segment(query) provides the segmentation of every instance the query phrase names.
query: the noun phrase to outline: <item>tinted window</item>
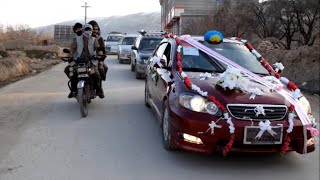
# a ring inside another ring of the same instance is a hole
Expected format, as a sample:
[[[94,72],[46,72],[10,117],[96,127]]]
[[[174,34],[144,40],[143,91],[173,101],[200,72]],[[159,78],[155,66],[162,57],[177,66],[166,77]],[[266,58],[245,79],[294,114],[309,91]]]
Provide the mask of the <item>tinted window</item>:
[[[139,46],[139,50],[151,50],[151,51],[155,49],[156,49],[157,45],[161,42],[162,38],[143,38],[140,43]]]
[[[123,45],[133,45],[134,41],[135,41],[135,37],[125,37],[124,39],[123,37],[122,44]]]
[[[122,36],[108,36],[107,39],[107,41],[114,42],[119,42],[121,40]]]
[[[236,43],[227,43],[227,42],[219,44],[210,44],[206,42],[200,42],[202,43],[211,49],[225,57],[229,59],[252,72],[260,74],[269,74],[267,70],[262,66],[258,60],[249,50],[245,45]],[[226,68],[228,66],[224,65],[222,65]]]
[[[220,70],[217,65],[207,54],[202,52],[195,48],[189,46],[187,47],[184,46],[182,52],[182,67],[184,71],[201,72],[221,72],[221,68]]]

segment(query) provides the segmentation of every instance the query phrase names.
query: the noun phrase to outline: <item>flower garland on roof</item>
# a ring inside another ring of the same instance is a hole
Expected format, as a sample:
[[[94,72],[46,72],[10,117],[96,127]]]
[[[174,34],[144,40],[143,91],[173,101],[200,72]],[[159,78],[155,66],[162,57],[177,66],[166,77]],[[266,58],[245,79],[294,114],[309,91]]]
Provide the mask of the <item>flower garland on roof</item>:
[[[281,63],[276,62],[276,63],[272,65],[276,68],[275,69],[268,63],[266,59],[261,56],[253,47],[248,41],[233,37],[234,38],[230,38],[230,39],[239,41],[245,44],[246,46],[249,50],[256,58],[260,60],[261,65],[265,67],[271,75],[278,79],[284,84],[286,85],[288,90],[292,91],[292,97],[296,99],[299,99],[302,95],[300,90],[295,83],[291,81],[284,77],[281,77],[279,71],[283,71],[284,67]],[[289,108],[288,121],[289,125],[287,131],[286,129],[287,134],[282,147],[281,150],[281,154],[285,154],[288,151],[291,140],[289,134],[293,131],[294,121],[293,123],[295,107],[292,104]],[[307,127],[307,129],[311,131],[313,135],[317,136],[318,134],[318,130],[313,127]]]
[[[192,83],[192,82],[185,72],[183,72],[182,65],[182,53],[181,55],[182,47],[181,39],[171,33],[165,36],[167,38],[174,38],[178,46],[177,51],[177,64],[179,73],[183,79],[184,83],[188,88],[193,90],[195,91],[204,97],[206,97],[215,104],[216,104],[219,109],[223,112],[223,119],[225,119],[229,126],[230,137],[228,142],[225,146],[222,151],[223,155],[226,156],[230,151],[234,142],[235,136],[235,128],[231,118],[225,106],[213,96],[212,95],[208,95],[208,92],[202,91],[201,88]],[[215,37],[211,38],[211,40],[216,42],[217,43],[219,42],[223,39],[219,37]]]

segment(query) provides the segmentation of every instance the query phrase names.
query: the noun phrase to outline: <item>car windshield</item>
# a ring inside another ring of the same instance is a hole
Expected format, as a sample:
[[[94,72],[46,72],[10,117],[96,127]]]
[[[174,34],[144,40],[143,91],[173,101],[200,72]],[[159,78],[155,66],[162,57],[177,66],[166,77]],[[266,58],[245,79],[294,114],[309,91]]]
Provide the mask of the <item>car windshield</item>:
[[[220,69],[219,67],[207,54],[193,47],[189,46],[183,46],[182,54],[182,67],[184,71],[199,72],[222,72],[222,66]]]
[[[121,40],[122,36],[108,36],[107,39],[107,41],[112,42],[119,42]]]
[[[135,37],[125,37],[124,39],[123,37],[122,44],[123,45],[133,45],[134,41],[135,41]]]
[[[232,43],[226,42],[218,44],[210,44],[206,42],[202,41],[200,41],[200,42],[214,51],[231,60],[232,61],[256,74],[268,75],[269,74],[267,70],[262,66],[258,60],[249,50],[245,45],[237,43]],[[224,68],[227,68],[227,65],[223,64]]]
[[[152,51],[156,49],[157,45],[161,42],[162,38],[146,38],[142,39],[139,46],[139,50],[148,50]]]

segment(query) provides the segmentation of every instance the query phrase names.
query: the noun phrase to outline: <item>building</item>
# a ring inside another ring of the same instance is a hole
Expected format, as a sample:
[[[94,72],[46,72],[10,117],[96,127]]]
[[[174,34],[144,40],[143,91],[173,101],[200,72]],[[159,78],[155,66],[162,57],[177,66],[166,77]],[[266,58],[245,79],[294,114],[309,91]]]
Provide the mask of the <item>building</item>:
[[[188,34],[188,26],[193,22],[202,19],[208,15],[214,10],[219,8],[224,2],[228,2],[230,6],[236,5],[241,0],[159,0],[161,7],[161,29],[165,31],[171,32],[178,35],[181,34]],[[259,1],[255,0],[253,1]]]
[[[69,40],[74,38],[75,36],[74,32],[73,31],[73,26],[67,25],[55,25],[54,28],[54,39],[63,40]]]

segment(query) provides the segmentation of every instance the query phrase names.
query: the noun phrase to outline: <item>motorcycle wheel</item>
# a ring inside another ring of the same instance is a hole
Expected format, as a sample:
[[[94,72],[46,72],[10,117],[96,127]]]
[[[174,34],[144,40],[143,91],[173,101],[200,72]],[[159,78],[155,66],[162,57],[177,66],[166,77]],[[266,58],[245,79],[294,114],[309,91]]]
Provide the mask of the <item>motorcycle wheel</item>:
[[[87,100],[87,94],[84,88],[79,88],[78,91],[78,100],[80,107],[80,112],[82,116],[82,117],[86,117],[88,114],[87,103],[88,105]]]

